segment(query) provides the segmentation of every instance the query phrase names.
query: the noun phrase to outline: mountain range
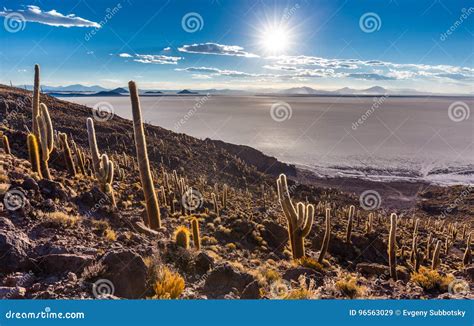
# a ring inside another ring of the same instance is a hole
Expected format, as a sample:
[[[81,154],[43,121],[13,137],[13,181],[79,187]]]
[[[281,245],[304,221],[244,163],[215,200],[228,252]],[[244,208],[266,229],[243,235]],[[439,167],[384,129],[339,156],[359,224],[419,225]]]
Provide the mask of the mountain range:
[[[412,89],[389,89],[379,86],[375,86],[364,89],[357,89],[346,87],[335,90],[324,90],[316,89],[306,86],[278,90],[269,88],[256,90],[217,89],[175,90],[158,90],[154,89],[140,90],[140,93],[144,95],[194,95],[198,94],[225,95],[267,95],[310,96],[353,96],[376,95],[398,95],[402,96],[441,95],[473,95],[471,94],[440,94],[428,92],[423,92]],[[108,89],[98,85],[88,86],[77,84],[65,86],[43,86],[42,91],[51,95],[94,96],[117,96],[129,94],[127,87],[120,87],[113,89]],[[18,87],[32,90],[32,85],[23,85]]]

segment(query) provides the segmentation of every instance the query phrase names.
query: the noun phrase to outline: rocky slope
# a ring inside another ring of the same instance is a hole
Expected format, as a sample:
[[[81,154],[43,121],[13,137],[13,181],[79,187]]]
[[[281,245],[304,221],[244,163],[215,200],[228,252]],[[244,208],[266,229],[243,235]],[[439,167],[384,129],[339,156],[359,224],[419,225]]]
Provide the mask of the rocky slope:
[[[437,188],[420,195],[422,199],[411,211],[399,211],[397,243],[398,281],[390,280],[387,253],[389,211],[363,211],[356,196],[334,190],[289,182],[292,199],[317,204],[315,221],[305,241],[307,259],[291,260],[286,220],[277,198],[275,180],[279,173],[297,177],[298,170],[250,148],[207,139],[203,141],[154,126],[146,126],[149,153],[156,190],[164,184],[164,174],[172,176],[174,170],[196,191],[198,204],[191,214],[183,207],[184,201],[176,196],[173,204],[161,205],[163,227],[155,231],[146,226],[143,195],[137,170],[132,126],[131,122],[116,116],[107,121],[95,121],[99,150],[108,154],[118,167],[113,186],[118,208],[114,209],[92,175],[69,176],[61,151],[56,147],[50,160],[52,180],[41,179],[32,172],[27,153],[26,139],[31,123],[31,92],[0,85],[0,116],[3,121],[1,131],[10,139],[11,155],[1,151],[0,199],[4,205],[0,212],[0,298],[266,298],[330,298],[363,297],[400,298],[468,297],[473,283],[474,267],[462,265],[467,236],[473,228],[473,195],[460,187],[442,191]],[[48,106],[55,130],[66,133],[89,155],[85,120],[93,115],[89,108],[42,95],[41,101]],[[418,231],[420,251],[424,251],[426,239],[448,240],[449,249],[441,251],[441,265],[433,275],[428,268],[432,257],[428,253],[422,259],[420,273],[414,273],[410,255],[413,228],[416,218],[420,219]],[[183,247],[177,244],[175,232],[180,226],[190,227],[193,217],[199,220],[201,244],[199,251],[194,245]],[[321,263],[317,262],[326,229],[324,217],[326,207],[330,207],[332,216],[328,251]],[[349,205],[356,205],[351,241],[345,241]],[[456,198],[462,198],[448,211],[445,221],[435,221],[435,217],[452,205]],[[229,185],[227,205],[223,205],[223,184]],[[216,193],[220,212],[215,211],[211,193]],[[369,213],[374,213],[371,228],[367,229]]]

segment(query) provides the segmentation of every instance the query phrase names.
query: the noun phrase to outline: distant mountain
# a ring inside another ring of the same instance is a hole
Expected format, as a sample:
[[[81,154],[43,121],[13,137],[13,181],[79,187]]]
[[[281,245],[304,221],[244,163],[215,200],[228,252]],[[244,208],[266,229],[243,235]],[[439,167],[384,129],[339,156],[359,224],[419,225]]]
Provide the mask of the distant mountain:
[[[49,86],[45,85],[41,87],[43,92],[94,92],[107,91],[107,89],[98,85],[90,86],[86,86],[79,84],[73,84],[75,85],[61,86]],[[26,85],[27,90],[32,90],[34,86],[30,85]]]
[[[366,89],[357,90],[359,89],[354,89],[347,87],[342,88],[335,91],[333,93],[341,95],[380,95],[392,93],[390,91],[382,87],[378,86],[374,86]]]
[[[120,94],[124,92],[118,92],[115,90],[111,90],[113,91],[104,91],[98,92],[94,94],[90,94],[90,96],[122,96],[122,94]]]
[[[277,92],[281,94],[294,95],[316,95],[329,94],[332,92],[328,91],[320,90],[312,89],[314,88],[303,86],[305,87],[297,87],[288,89],[281,91]]]
[[[163,94],[163,92],[159,91],[152,90],[148,91],[146,91],[142,94]]]
[[[194,95],[198,94],[197,92],[193,92],[186,89],[184,90],[183,90],[179,92],[176,93],[179,95]]]
[[[127,93],[128,95],[129,91],[128,90],[122,87],[118,87],[120,88],[116,88],[110,91],[112,92],[121,94],[122,93]]]

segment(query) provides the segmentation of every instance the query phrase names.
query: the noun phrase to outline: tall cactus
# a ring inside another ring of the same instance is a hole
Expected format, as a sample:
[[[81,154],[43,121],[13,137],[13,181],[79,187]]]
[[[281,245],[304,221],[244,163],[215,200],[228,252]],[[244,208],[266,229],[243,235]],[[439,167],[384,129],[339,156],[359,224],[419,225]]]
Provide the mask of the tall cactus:
[[[134,133],[137,157],[140,176],[142,186],[146,203],[146,207],[149,225],[152,229],[157,229],[161,228],[161,221],[159,203],[156,195],[150,170],[150,166],[147,152],[146,141],[142,121],[141,112],[137,88],[134,81],[129,81],[129,88],[132,107]]]
[[[116,203],[114,193],[112,186],[114,171],[114,165],[112,161],[108,157],[105,153],[101,157],[100,167],[99,168],[98,173],[96,173],[97,178],[101,186],[102,191],[110,196],[111,202],[113,207],[116,207]]]
[[[224,209],[227,208],[227,201],[228,187],[226,183],[225,185],[224,183],[223,188],[222,205]]]
[[[353,206],[352,204],[349,209],[348,224],[347,223],[346,234],[346,242],[349,243],[351,242],[351,236],[353,225],[353,219],[355,208],[354,204]]]
[[[38,64],[36,64],[34,70],[35,70],[34,79],[33,97],[32,102],[32,131],[38,141],[40,135],[36,119],[40,114],[40,68]]]
[[[472,258],[471,247],[471,234],[470,234],[467,236],[466,247],[463,257],[463,266],[466,267],[472,263]]]
[[[47,179],[51,180],[51,175],[49,169],[48,162],[52,151],[54,146],[53,128],[51,120],[47,106],[43,102],[40,105],[40,112],[38,116],[36,116],[36,126],[39,132],[39,141],[41,152],[41,163],[42,175]]]
[[[321,247],[320,253],[318,258],[318,262],[321,263],[323,262],[325,256],[328,249],[329,245],[331,230],[331,210],[330,208],[326,208],[325,214],[325,231],[324,236]]]
[[[288,230],[293,258],[297,259],[305,257],[304,240],[311,230],[314,218],[314,206],[311,204],[298,203],[296,209],[292,203],[287,184],[287,180],[285,175],[281,174],[277,180],[277,185],[279,201],[288,223]]]
[[[9,140],[7,136],[5,135],[2,136],[3,147],[5,154],[10,155],[11,153],[9,142]]]
[[[214,211],[217,216],[219,216],[219,207],[217,197],[215,193],[211,193],[211,197],[213,202]]]
[[[61,132],[58,134],[59,142],[60,142],[63,153],[63,157],[69,174],[74,177],[76,174],[76,170],[71,150],[69,146],[68,139],[66,134]]]
[[[98,173],[98,172],[100,168],[100,154],[98,148],[95,131],[94,122],[92,118],[88,118],[87,120],[87,124],[88,140],[91,153],[92,161],[92,165],[94,173]]]
[[[41,179],[42,175],[40,165],[39,149],[36,137],[33,133],[29,133],[27,139],[27,144],[29,156],[30,164],[31,162],[33,172],[36,172]]]
[[[439,267],[440,263],[440,258],[441,244],[441,240],[438,240],[435,247],[433,254],[433,256],[431,268],[434,270],[435,270]]]
[[[390,275],[395,281],[397,280],[396,259],[396,236],[397,222],[397,218],[396,214],[392,213],[390,217],[390,227],[388,245],[389,266],[390,268]]]
[[[199,222],[197,218],[193,218],[191,223],[192,225],[192,230],[194,247],[199,251],[201,247],[201,243],[199,226]]]

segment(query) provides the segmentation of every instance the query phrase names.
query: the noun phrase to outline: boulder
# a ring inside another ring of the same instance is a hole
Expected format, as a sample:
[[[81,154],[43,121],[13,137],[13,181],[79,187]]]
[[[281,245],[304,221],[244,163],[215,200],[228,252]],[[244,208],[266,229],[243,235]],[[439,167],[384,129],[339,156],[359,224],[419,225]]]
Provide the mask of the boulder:
[[[6,273],[19,271],[27,268],[29,264],[28,252],[31,248],[30,240],[26,234],[16,229],[10,221],[2,217],[0,220],[0,273]]]
[[[283,252],[288,242],[288,230],[284,227],[277,223],[273,221],[263,221],[264,229],[260,231],[261,236],[267,243],[269,248]]]
[[[260,291],[260,287],[257,279],[246,286],[242,293],[240,297],[242,299],[259,299],[261,298]]]
[[[68,199],[68,196],[66,191],[64,187],[61,183],[54,181],[46,179],[43,179],[38,182],[39,189],[43,197],[53,199],[58,199],[64,201]]]
[[[145,295],[148,270],[146,265],[142,257],[133,251],[129,250],[120,250],[107,253],[100,261],[105,267],[105,272],[100,276],[112,282],[114,289],[113,293],[115,296],[132,299],[142,298]]]
[[[234,269],[231,265],[226,263],[226,264],[218,266],[210,272],[207,278],[203,289],[206,294],[211,298],[216,298],[221,297],[235,290],[238,292],[242,292],[247,286],[255,280],[255,279],[251,274]]]
[[[81,274],[84,268],[92,264],[94,260],[94,257],[89,255],[73,254],[64,253],[62,254],[49,254],[41,257],[37,259],[39,266],[43,272],[50,274],[60,274],[70,272]]]
[[[195,260],[195,267],[196,273],[200,274],[204,274],[214,267],[214,259],[207,254],[203,252],[200,252],[197,256]]]
[[[282,277],[285,280],[290,282],[291,281],[297,282],[302,275],[306,277],[307,282],[309,285],[309,280],[313,280],[317,286],[321,286],[323,283],[324,276],[322,273],[310,268],[304,267],[294,267],[296,268],[291,268],[285,271],[285,272]]]

